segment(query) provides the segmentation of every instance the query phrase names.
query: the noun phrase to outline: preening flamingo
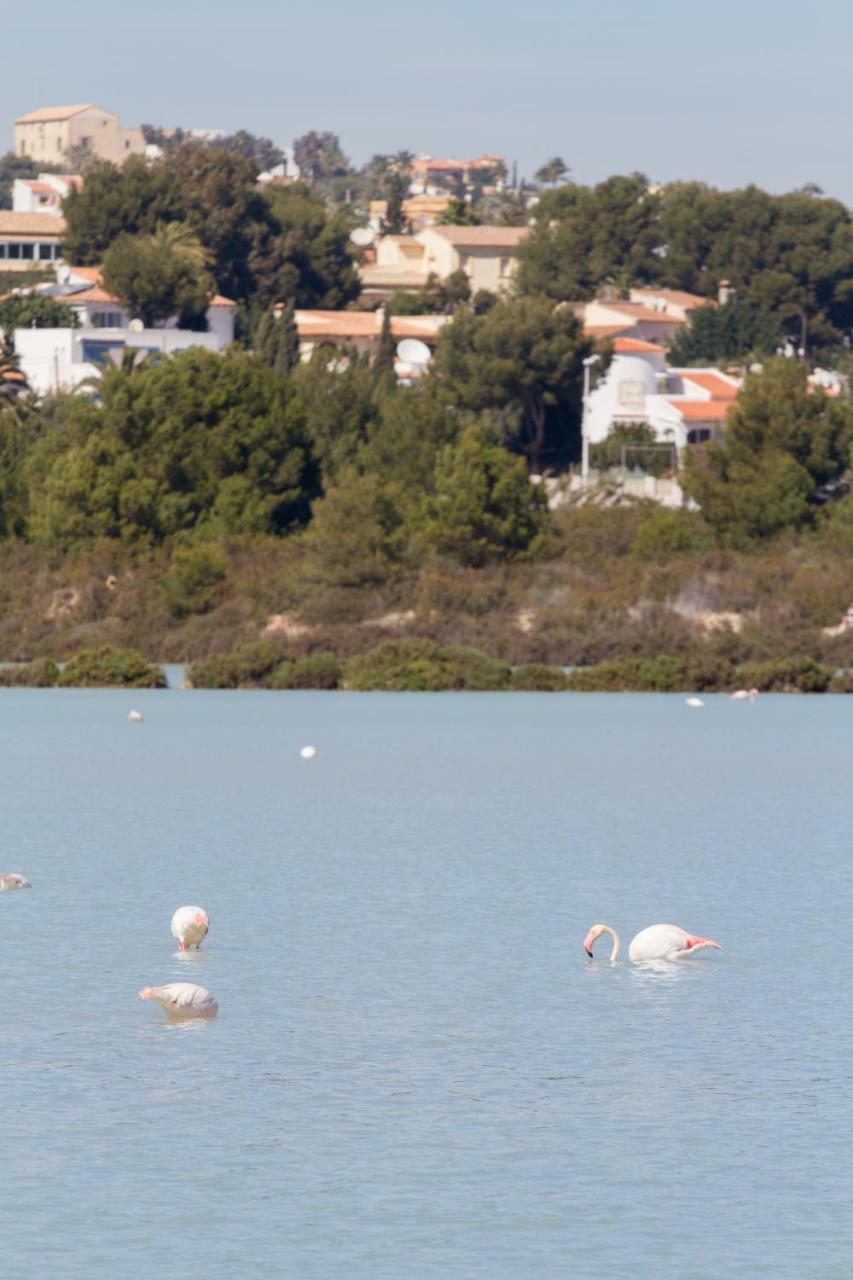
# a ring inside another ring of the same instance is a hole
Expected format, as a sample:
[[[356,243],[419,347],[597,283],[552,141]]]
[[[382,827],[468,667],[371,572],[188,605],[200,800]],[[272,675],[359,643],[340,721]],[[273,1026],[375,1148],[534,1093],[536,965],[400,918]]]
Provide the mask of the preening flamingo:
[[[30,883],[24,876],[17,873],[0,873],[0,893],[20,889],[32,887]]]
[[[219,1008],[217,1002],[210,992],[197,984],[180,982],[156,987],[146,987],[139,992],[137,1000],[155,1000],[170,1018],[184,1018],[191,1017],[212,1018],[216,1016]]]
[[[667,960],[676,960],[690,957],[700,950],[706,948],[721,949],[719,943],[708,938],[691,934],[677,926],[665,924],[657,924],[644,929],[631,940],[628,953],[630,961]],[[593,958],[593,943],[605,932],[614,940],[610,956],[611,962],[615,962],[620,951],[621,939],[615,930],[604,924],[596,924],[589,931],[583,943],[584,949],[589,957]]]
[[[193,945],[199,948],[209,929],[209,919],[204,909],[196,906],[185,906],[176,910],[171,921],[171,933],[178,942],[181,951],[186,951]]]
[[[757,699],[759,695],[759,690],[752,688],[748,690],[744,689],[737,690],[730,695],[730,699],[734,701],[753,701]]]

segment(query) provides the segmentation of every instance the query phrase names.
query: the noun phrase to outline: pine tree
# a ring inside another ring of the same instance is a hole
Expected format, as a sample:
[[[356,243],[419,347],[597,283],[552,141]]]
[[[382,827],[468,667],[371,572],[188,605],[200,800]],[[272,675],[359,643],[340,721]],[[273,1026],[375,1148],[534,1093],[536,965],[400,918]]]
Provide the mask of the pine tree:
[[[274,311],[270,309],[264,312],[256,328],[253,345],[254,352],[261,357],[270,368],[275,366],[278,327]]]
[[[288,374],[300,364],[300,346],[298,330],[295,317],[295,304],[292,297],[287,303],[277,321],[277,343],[274,367],[284,374]]]
[[[409,225],[404,212],[404,202],[408,188],[408,179],[403,173],[398,172],[389,174],[386,185],[387,197],[385,216],[382,220],[382,234],[387,235],[393,235],[406,234],[409,230]]]
[[[382,325],[376,354],[373,364],[374,373],[379,377],[388,374],[393,375],[396,355],[396,346],[391,327],[391,319],[389,309],[384,307]]]

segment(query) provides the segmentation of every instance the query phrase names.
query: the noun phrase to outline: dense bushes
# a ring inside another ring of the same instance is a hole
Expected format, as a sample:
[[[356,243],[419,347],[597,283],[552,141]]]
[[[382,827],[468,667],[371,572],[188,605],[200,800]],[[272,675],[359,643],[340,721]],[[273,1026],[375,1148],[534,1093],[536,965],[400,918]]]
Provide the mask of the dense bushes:
[[[740,687],[757,689],[761,691],[819,693],[827,691],[832,677],[831,669],[809,657],[794,658],[746,663],[737,670]]]
[[[388,642],[348,662],[345,674],[347,687],[358,691],[377,690],[396,692],[405,691],[492,690],[509,688],[512,672],[508,664],[490,658],[484,653],[461,646],[441,646],[431,641],[412,639]]]
[[[159,666],[148,662],[141,654],[134,650],[103,646],[96,649],[82,650],[68,660],[57,680],[57,684],[68,687],[105,687],[164,688],[166,684],[164,673]]]

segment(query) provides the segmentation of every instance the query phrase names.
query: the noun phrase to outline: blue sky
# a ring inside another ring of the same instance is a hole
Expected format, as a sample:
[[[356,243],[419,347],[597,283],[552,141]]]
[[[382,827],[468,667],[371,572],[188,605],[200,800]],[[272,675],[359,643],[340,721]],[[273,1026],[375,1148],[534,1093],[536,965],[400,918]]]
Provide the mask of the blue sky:
[[[853,7],[843,0],[723,0],[699,4],[684,0],[420,0],[302,0],[148,0],[140,6],[44,0],[18,9],[4,21],[4,69],[0,84],[0,126],[10,147],[14,116],[40,106],[90,101],[119,113],[124,122],[251,130],[285,143],[310,128],[333,130],[353,160],[404,147],[437,155],[498,152],[528,175],[547,157],[561,154],[581,182],[597,181],[611,173],[640,170],[656,181],[690,177],[728,188],[752,181],[778,192],[814,180],[829,193],[853,203],[850,143],[853,101],[849,86]]]

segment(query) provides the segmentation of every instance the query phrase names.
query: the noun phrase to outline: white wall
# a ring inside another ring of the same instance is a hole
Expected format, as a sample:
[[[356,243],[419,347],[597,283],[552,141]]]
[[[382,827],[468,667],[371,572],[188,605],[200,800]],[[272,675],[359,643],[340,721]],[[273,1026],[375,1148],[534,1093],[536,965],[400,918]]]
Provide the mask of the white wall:
[[[107,344],[118,352],[123,348],[140,348],[171,354],[196,346],[218,353],[225,345],[216,333],[198,333],[176,329],[149,329],[134,333],[127,329],[88,328],[70,329],[24,329],[15,329],[14,343],[21,367],[34,391],[42,395],[61,390],[73,390],[97,371],[97,367],[85,357],[90,343]]]

